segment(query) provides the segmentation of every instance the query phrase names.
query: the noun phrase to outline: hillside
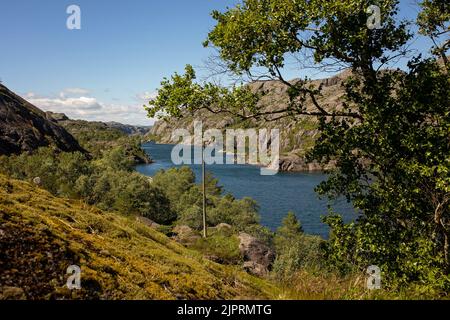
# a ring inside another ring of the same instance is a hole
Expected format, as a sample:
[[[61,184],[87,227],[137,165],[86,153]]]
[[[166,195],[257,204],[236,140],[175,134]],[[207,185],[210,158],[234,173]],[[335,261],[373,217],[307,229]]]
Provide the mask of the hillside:
[[[57,198],[45,191],[25,182],[9,179],[0,174],[0,292],[0,298],[57,299],[220,299],[247,298],[277,298],[280,293],[278,288],[261,279],[249,275],[241,271],[236,267],[220,265],[205,259],[198,253],[185,248],[158,232],[140,223],[133,217],[125,217],[114,213],[104,212],[81,202]],[[66,270],[69,265],[77,265],[81,267],[81,290],[69,291],[66,287]]]
[[[150,164],[152,161],[148,155],[140,146],[142,134],[147,133],[146,128],[124,125],[117,123],[80,120],[69,119],[65,114],[49,112],[46,113],[47,118],[53,122],[66,129],[72,135],[73,135],[83,148],[90,152],[95,158],[99,157],[103,151],[112,149],[118,146],[124,147],[128,155],[133,158],[136,164]],[[142,132],[138,130],[143,130]]]
[[[68,152],[79,151],[85,153],[85,151],[72,136],[63,128],[57,124],[47,119],[46,114],[41,110],[12,92],[3,85],[0,84],[0,154],[8,155],[32,151],[39,147],[48,146],[52,146],[59,150]]]
[[[170,119],[157,121],[150,132],[149,138],[160,143],[173,143],[170,136],[175,128],[187,128],[192,131],[194,119],[202,120],[204,130],[211,128],[216,128],[220,130],[242,128],[279,128],[281,133],[280,146],[281,150],[280,165],[280,171],[315,171],[325,169],[314,163],[307,163],[304,156],[314,145],[319,133],[317,129],[318,123],[317,119],[313,117],[292,118],[288,117],[280,120],[268,121],[261,119],[244,122],[225,114],[213,114],[206,111],[202,111],[194,114],[186,114],[182,119]],[[288,86],[278,81],[257,81],[248,85],[252,91],[263,94],[259,104],[263,111],[275,111],[285,108],[289,102],[288,91]],[[318,102],[328,111],[341,109],[341,101],[344,91],[341,85],[343,80],[349,76],[349,72],[345,71],[333,77],[311,81],[311,85],[315,87],[322,86],[322,96],[318,98]],[[311,102],[306,100],[307,110],[314,110]],[[294,82],[299,80],[291,80]]]

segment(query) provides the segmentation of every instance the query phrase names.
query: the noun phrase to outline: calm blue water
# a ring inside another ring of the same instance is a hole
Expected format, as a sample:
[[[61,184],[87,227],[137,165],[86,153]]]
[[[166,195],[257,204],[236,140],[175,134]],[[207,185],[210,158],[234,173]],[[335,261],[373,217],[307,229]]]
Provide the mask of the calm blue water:
[[[327,201],[319,199],[313,189],[327,177],[322,173],[279,173],[273,176],[260,176],[260,167],[249,165],[210,165],[206,168],[219,180],[219,184],[224,187],[224,191],[232,194],[237,198],[250,197],[256,200],[260,206],[261,224],[275,230],[289,211],[293,211],[301,221],[305,232],[311,234],[316,234],[328,238],[328,227],[321,222],[321,216],[328,214]],[[155,163],[148,165],[140,165],[136,167],[137,171],[148,176],[152,176],[159,170],[174,167],[171,158],[172,145],[148,143],[142,146],[151,156]],[[357,218],[353,207],[344,200],[339,200],[330,204],[334,210],[342,215],[346,221]],[[201,178],[201,165],[190,165],[196,175],[198,182]]]

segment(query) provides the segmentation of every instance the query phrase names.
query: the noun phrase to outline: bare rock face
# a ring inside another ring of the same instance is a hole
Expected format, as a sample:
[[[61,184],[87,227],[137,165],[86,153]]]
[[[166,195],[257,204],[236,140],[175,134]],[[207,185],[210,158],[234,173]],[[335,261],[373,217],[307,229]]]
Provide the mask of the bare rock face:
[[[308,162],[305,157],[301,157],[295,154],[290,154],[285,156],[281,156],[279,162],[279,171],[296,172],[316,172],[320,171],[329,170],[335,167],[335,163],[332,161],[326,165],[321,165],[316,162]]]
[[[261,264],[251,261],[245,261],[243,265],[243,269],[247,272],[261,277],[266,276],[268,273],[268,269]]]
[[[267,275],[275,259],[275,254],[273,250],[259,240],[252,236],[246,233],[240,233],[238,237],[240,241],[239,248],[241,253],[244,258],[244,269],[250,273],[260,276],[264,276]]]
[[[78,143],[73,136],[60,126],[54,122],[48,119],[46,113],[36,107],[12,92],[4,86],[0,84],[0,155],[18,154],[24,152],[30,152],[40,147],[53,146],[58,149],[65,152],[73,152],[78,151],[83,153],[87,153]]]
[[[316,166],[315,167],[313,163],[308,163],[304,158],[293,155],[289,155],[284,157],[280,157],[279,168],[282,171],[319,171],[322,169],[320,166]]]

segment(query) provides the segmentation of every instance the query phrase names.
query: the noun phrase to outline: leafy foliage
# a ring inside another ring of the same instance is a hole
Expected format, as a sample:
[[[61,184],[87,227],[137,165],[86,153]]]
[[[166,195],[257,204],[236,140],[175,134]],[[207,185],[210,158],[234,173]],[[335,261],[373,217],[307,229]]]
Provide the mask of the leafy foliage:
[[[377,83],[378,101],[367,100],[350,88],[353,95],[360,98],[365,121],[351,125],[346,120],[322,122],[322,135],[315,150],[314,157],[333,158],[338,162],[338,169],[328,181],[321,184],[317,191],[331,195],[345,195],[363,214],[356,224],[344,226],[340,218],[331,216],[326,220],[333,228],[332,247],[333,257],[339,256],[349,263],[361,266],[375,264],[382,267],[390,281],[404,283],[412,281],[418,281],[448,286],[448,236],[449,168],[450,146],[448,138],[450,125],[449,110],[449,78],[435,61],[412,62],[408,73],[399,72],[385,73]]]

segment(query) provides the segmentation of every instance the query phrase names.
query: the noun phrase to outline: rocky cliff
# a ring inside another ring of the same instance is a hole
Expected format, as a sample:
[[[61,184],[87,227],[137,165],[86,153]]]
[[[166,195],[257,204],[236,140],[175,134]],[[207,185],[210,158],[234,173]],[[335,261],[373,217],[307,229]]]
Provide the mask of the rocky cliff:
[[[162,143],[173,143],[170,136],[175,128],[186,128],[193,132],[193,120],[199,120],[203,121],[203,129],[217,128],[221,130],[243,128],[279,128],[281,133],[280,144],[281,151],[280,162],[280,171],[319,171],[331,167],[332,163],[326,168],[321,167],[316,163],[307,163],[305,155],[312,148],[319,134],[317,118],[304,116],[298,117],[288,117],[283,119],[271,121],[261,120],[254,120],[245,122],[224,114],[213,114],[206,111],[201,111],[187,115],[180,119],[170,119],[157,121],[150,132],[149,139]],[[261,108],[266,111],[275,111],[285,108],[289,102],[288,91],[288,86],[278,81],[257,81],[250,84],[251,91],[261,93],[262,97],[259,103]],[[317,100],[327,111],[340,110],[342,106],[341,99],[344,94],[342,81],[350,75],[349,71],[345,71],[333,77],[312,81],[311,85],[315,87],[322,86],[322,94]],[[306,101],[307,110],[315,110],[311,101]],[[294,82],[299,80],[291,80]]]
[[[7,88],[0,84],[0,155],[5,155],[16,154],[24,152],[30,152],[39,147],[52,146],[62,151],[69,152],[79,151],[84,153],[86,152],[78,143],[72,135],[56,123],[48,119],[46,113],[36,107],[12,92]]]

